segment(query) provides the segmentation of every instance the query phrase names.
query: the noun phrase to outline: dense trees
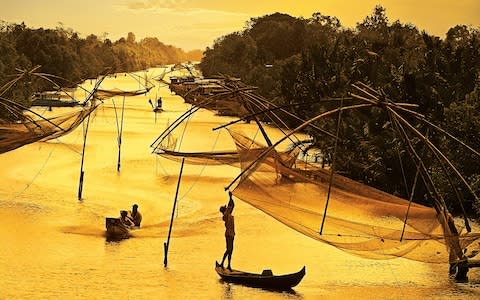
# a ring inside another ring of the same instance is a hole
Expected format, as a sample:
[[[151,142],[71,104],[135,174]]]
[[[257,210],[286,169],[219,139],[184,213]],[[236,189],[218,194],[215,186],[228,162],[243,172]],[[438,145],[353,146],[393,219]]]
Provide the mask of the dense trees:
[[[465,141],[475,149],[480,149],[480,112],[479,108],[480,72],[480,31],[462,24],[448,30],[445,40],[420,31],[412,24],[404,24],[399,21],[390,22],[384,7],[376,6],[371,15],[367,16],[352,29],[344,28],[337,18],[315,13],[310,19],[297,18],[278,13],[252,19],[243,30],[218,39],[212,47],[207,49],[201,63],[201,68],[205,76],[221,73],[238,76],[245,82],[259,87],[259,92],[279,104],[292,103],[305,103],[304,107],[296,107],[294,113],[307,119],[331,107],[330,103],[321,100],[326,97],[340,97],[345,95],[350,83],[361,81],[383,91],[393,100],[418,104],[418,111],[430,120]],[[367,111],[358,111],[344,114],[340,132],[341,138],[337,168],[351,177],[390,192],[408,196],[408,190],[404,187],[398,153],[400,153],[410,187],[415,176],[416,166],[401,149],[406,147],[392,129],[391,121],[381,108]],[[480,191],[480,166],[477,155],[466,155],[467,150],[437,132],[427,130],[425,125],[418,124],[416,128],[430,137],[455,164],[472,184]],[[438,185],[443,187],[443,194],[453,209],[458,209],[454,204],[456,195],[449,185],[447,176],[433,166],[436,157],[425,154],[425,160]],[[333,141],[313,130],[311,134],[324,151],[332,151]],[[336,120],[326,120],[320,125],[331,132],[336,130]],[[412,143],[418,151],[427,153],[419,140],[413,139]],[[471,202],[474,197],[463,188],[460,196]],[[424,192],[419,190],[416,194],[417,200],[423,200]]]
[[[62,85],[68,85],[89,78],[96,78],[99,74],[119,72],[128,72],[164,64],[176,63],[188,60],[200,60],[202,54],[200,50],[185,53],[182,49],[161,43],[157,38],[146,38],[137,42],[135,34],[131,32],[127,34],[127,38],[121,38],[117,41],[113,42],[106,38],[100,38],[93,34],[81,39],[78,34],[72,30],[59,27],[52,29],[32,29],[23,24],[13,24],[0,22],[0,87],[11,78],[10,75],[15,74],[17,68],[28,70],[37,65],[41,66],[40,72],[56,75],[65,79]],[[22,94],[12,98],[27,103],[28,97]],[[34,89],[43,87],[31,87]]]

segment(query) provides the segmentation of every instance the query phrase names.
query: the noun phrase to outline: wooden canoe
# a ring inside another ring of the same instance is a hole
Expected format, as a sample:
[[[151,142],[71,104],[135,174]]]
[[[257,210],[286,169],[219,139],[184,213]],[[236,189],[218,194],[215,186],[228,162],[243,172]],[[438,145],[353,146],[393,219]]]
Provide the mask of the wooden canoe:
[[[80,102],[76,100],[68,100],[48,99],[34,99],[31,106],[55,107],[72,107],[80,105]]]
[[[222,268],[216,261],[215,269],[223,281],[240,284],[253,287],[275,290],[290,290],[301,281],[306,273],[305,266],[299,271],[295,273],[282,275],[275,275],[269,270],[265,270],[260,274],[250,273],[232,269],[232,272],[226,268]]]
[[[122,223],[119,218],[115,218],[107,217],[105,221],[107,238],[116,239],[122,239],[129,238],[130,236],[130,228]]]

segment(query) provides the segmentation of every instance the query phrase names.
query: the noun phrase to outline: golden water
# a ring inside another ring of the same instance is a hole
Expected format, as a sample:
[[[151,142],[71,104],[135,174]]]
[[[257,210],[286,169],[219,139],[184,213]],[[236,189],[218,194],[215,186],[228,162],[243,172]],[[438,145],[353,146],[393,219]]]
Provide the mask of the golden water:
[[[90,124],[85,154],[83,200],[77,201],[77,195],[83,138],[82,127],[62,138],[45,143],[35,143],[0,155],[0,219],[4,223],[0,228],[0,299],[293,299],[475,299],[480,297],[480,271],[469,271],[470,282],[461,285],[448,279],[447,265],[432,265],[400,259],[379,261],[358,258],[299,234],[237,199],[235,210],[237,234],[232,264],[234,268],[255,272],[270,269],[277,274],[295,272],[305,265],[307,272],[302,282],[290,293],[279,293],[223,283],[214,270],[215,260],[221,259],[224,249],[223,225],[217,208],[228,200],[224,188],[240,171],[232,167],[206,167],[185,165],[179,191],[167,268],[163,266],[163,244],[166,239],[181,164],[163,159],[151,153],[150,145],[166,126],[188,108],[181,98],[171,94],[164,85],[153,89],[146,95],[125,98],[125,108],[119,173],[116,169],[118,156],[116,111],[120,118],[123,97],[108,100],[98,109]],[[225,132],[210,130],[231,120],[203,110],[190,121],[181,146],[190,150],[218,150],[233,149],[233,143]],[[136,202],[144,217],[142,229],[134,232],[132,238],[118,242],[107,241],[105,237],[105,216],[119,216],[119,209],[128,209]],[[102,88],[137,89],[139,84],[129,76],[119,75],[104,81]],[[148,101],[163,96],[164,112],[154,116]],[[255,133],[254,125],[245,125],[245,129]],[[147,72],[159,74],[161,70],[153,69]],[[54,108],[53,113],[62,111]]]

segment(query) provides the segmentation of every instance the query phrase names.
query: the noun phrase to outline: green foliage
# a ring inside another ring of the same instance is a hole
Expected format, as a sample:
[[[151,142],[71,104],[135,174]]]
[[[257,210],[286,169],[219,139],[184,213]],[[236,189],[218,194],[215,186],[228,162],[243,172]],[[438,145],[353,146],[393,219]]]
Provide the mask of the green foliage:
[[[261,94],[281,105],[292,103],[304,103],[290,108],[297,116],[308,119],[332,107],[332,103],[321,100],[327,97],[343,97],[350,83],[361,81],[377,89],[382,89],[391,100],[419,104],[418,112],[425,115],[432,123],[438,124],[476,149],[480,149],[478,133],[480,129],[478,80],[480,75],[480,31],[461,24],[450,29],[445,40],[420,31],[412,24],[404,24],[397,20],[392,23],[388,19],[385,8],[376,5],[371,15],[358,23],[354,30],[343,28],[337,18],[315,13],[309,19],[297,18],[278,13],[252,19],[246,25],[243,31],[230,34],[216,40],[212,49],[207,49],[200,65],[205,76],[214,75],[218,72],[241,77],[247,84],[258,86]],[[337,169],[348,176],[389,192],[408,197],[410,193],[404,184],[404,180],[411,187],[417,169],[411,158],[403,150],[405,146],[400,137],[395,135],[388,117],[381,109],[344,113],[340,133],[341,141],[338,146]],[[434,144],[439,144],[469,181],[478,183],[480,171],[477,156],[468,154],[465,149],[438,133],[430,132],[429,138]],[[429,171],[434,174],[437,185],[444,187],[442,192],[447,202],[454,203],[456,197],[441,169],[435,169],[433,164],[437,159],[432,155],[425,155],[425,163]],[[333,140],[314,130],[308,130],[320,148],[327,152],[333,151]],[[332,133],[336,131],[336,117],[316,124]],[[427,153],[421,141],[413,139],[412,143],[418,153]],[[416,200],[423,200],[425,190],[420,187],[415,194]],[[463,188],[462,195],[466,201],[472,202],[472,196]],[[419,125],[417,129],[425,134],[427,129]],[[286,120],[290,125],[296,125],[294,120]],[[453,209],[460,208],[452,204]]]
[[[68,86],[89,78],[94,78],[101,74],[119,72],[129,72],[143,69],[163,64],[169,64],[181,62],[188,60],[200,60],[202,54],[199,50],[186,53],[181,49],[164,44],[156,38],[146,38],[136,43],[135,33],[129,32],[126,38],[121,38],[117,41],[112,43],[109,39],[101,39],[92,34],[83,39],[73,30],[60,27],[53,29],[32,29],[23,24],[12,24],[0,21],[0,87],[10,80],[12,75],[16,73],[16,68],[28,70],[37,65],[41,66],[40,72],[51,74],[66,79],[60,85]],[[51,89],[52,85],[44,85],[36,86],[31,81],[27,90],[25,86],[18,85],[14,94],[10,95],[5,95],[16,101],[20,101],[28,105],[28,100],[32,91]],[[25,90],[19,91],[20,88]]]

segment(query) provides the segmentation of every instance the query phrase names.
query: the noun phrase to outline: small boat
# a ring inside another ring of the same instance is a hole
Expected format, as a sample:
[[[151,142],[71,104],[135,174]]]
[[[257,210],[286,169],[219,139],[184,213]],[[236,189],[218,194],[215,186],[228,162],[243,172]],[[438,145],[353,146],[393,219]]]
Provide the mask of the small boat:
[[[159,97],[156,102],[156,105],[154,106],[150,98],[149,100],[148,100],[152,108],[153,112],[158,113],[163,111],[162,104],[162,99],[163,98]]]
[[[43,98],[41,99],[35,99],[33,100],[31,105],[33,106],[52,107],[70,107],[79,106],[80,102],[76,100],[67,100],[51,99],[47,99]]]
[[[106,230],[107,238],[116,239],[125,239],[130,237],[130,227],[124,224],[120,221],[120,218],[116,218],[108,217],[106,219]]]
[[[272,270],[265,270],[260,274],[250,273],[232,269],[231,271],[226,268],[222,268],[217,261],[215,269],[223,281],[241,284],[248,286],[261,288],[275,290],[290,290],[301,281],[306,273],[305,266],[299,271],[295,273],[282,275],[273,275]]]
[[[154,112],[156,113],[163,112],[163,108],[158,106],[154,108],[153,111]]]

